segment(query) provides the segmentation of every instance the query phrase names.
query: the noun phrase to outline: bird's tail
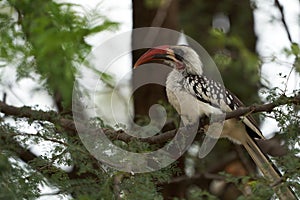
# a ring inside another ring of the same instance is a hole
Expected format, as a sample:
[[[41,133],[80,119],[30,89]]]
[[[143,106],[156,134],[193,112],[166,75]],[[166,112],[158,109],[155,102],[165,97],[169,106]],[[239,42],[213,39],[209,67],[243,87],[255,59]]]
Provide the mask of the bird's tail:
[[[281,183],[282,183],[281,175],[277,168],[274,165],[270,160],[260,149],[254,139],[252,139],[247,133],[247,139],[246,141],[243,145],[256,164],[263,174],[271,183],[271,185],[274,189],[279,198],[283,200],[287,199],[288,200],[297,199],[295,195],[292,191],[288,186],[284,187]]]

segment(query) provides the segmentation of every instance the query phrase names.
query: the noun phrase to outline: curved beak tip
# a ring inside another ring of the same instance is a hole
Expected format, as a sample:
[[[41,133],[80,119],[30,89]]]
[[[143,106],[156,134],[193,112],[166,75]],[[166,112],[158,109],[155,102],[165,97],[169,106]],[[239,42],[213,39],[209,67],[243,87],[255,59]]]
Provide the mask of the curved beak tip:
[[[133,68],[135,69],[136,68],[142,64],[140,61],[140,59],[138,59],[135,63]]]
[[[151,62],[153,59],[153,55],[149,55],[149,53],[147,52],[144,54],[135,62],[134,67],[135,68],[136,68],[141,65],[144,64]]]

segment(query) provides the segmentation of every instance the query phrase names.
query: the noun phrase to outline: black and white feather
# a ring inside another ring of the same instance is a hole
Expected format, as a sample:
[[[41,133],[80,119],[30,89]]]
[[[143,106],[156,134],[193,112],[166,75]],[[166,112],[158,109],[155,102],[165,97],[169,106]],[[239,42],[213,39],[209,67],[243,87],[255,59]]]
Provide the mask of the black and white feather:
[[[198,100],[211,106],[221,110],[223,112],[230,112],[244,106],[242,102],[231,92],[227,89],[220,83],[211,79],[207,78],[206,76],[186,74],[183,80],[183,87],[191,94],[195,96]],[[251,136],[257,138],[263,138],[263,137],[260,131],[251,115],[249,115],[241,119],[250,129],[248,131]]]

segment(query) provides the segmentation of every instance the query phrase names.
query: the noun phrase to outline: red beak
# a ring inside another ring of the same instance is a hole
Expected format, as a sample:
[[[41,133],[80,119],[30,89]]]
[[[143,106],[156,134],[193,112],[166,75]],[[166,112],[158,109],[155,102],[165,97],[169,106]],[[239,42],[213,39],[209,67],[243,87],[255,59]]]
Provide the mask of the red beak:
[[[153,62],[160,62],[164,59],[166,59],[169,54],[170,56],[170,49],[168,45],[162,45],[164,46],[159,46],[151,49],[149,50],[145,53],[138,59],[134,65],[134,69],[135,68],[143,64]]]

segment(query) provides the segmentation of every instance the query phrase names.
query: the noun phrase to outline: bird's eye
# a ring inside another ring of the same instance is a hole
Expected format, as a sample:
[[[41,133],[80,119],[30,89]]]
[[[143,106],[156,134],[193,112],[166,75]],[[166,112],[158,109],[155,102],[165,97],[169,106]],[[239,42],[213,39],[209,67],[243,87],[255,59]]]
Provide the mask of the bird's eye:
[[[184,57],[184,51],[181,49],[175,48],[173,49],[175,56],[175,58],[180,61],[182,62]]]

